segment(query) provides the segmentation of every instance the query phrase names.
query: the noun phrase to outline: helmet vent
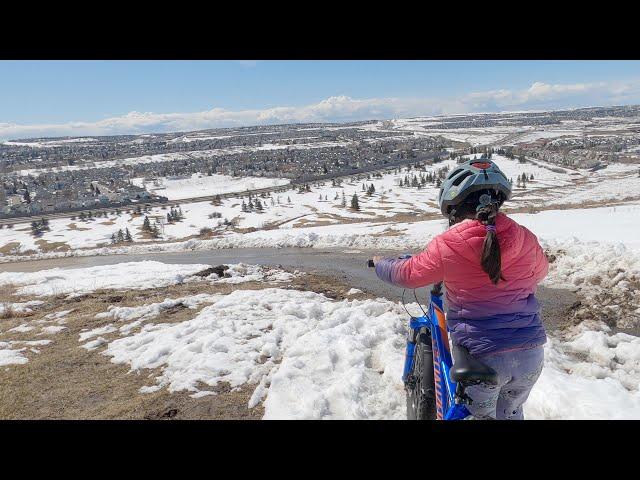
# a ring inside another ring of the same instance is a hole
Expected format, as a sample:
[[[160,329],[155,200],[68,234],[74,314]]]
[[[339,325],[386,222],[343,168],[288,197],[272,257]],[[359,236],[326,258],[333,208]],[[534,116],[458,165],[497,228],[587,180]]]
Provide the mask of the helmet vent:
[[[455,179],[452,183],[453,186],[459,186],[465,178],[469,177],[469,176],[473,175],[473,173],[469,171],[467,171]]]

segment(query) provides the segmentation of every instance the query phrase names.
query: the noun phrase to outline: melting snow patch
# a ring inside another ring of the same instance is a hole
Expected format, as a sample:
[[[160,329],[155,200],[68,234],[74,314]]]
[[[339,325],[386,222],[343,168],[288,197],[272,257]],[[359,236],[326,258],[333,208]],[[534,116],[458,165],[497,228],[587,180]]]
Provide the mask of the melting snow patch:
[[[36,327],[30,326],[27,324],[22,324],[18,326],[10,329],[9,328],[8,332],[16,332],[21,333],[28,332],[34,329]]]
[[[84,344],[82,347],[90,351],[95,349],[107,343],[106,339],[102,337],[98,337],[98,338],[94,340]]]
[[[46,326],[48,327],[43,327],[41,330],[42,334],[56,334],[63,330],[67,329],[66,328],[65,326]]]
[[[20,286],[17,291],[18,294],[39,296],[69,294],[75,296],[93,292],[100,289],[145,289],[168,286],[185,282],[191,275],[209,266],[200,264],[168,264],[152,261],[122,263],[111,265],[72,269],[64,269],[58,268],[33,272],[6,272],[0,273],[0,285],[11,284]]]
[[[79,336],[79,341],[82,342],[96,336],[104,334],[110,333],[118,329],[111,324],[108,325],[80,333]]]
[[[133,370],[162,367],[159,385],[168,387],[170,391],[186,390],[198,393],[196,385],[200,382],[213,387],[221,382],[228,382],[232,388],[250,382],[267,391],[265,418],[402,418],[404,411],[403,387],[401,381],[404,334],[404,319],[399,305],[384,300],[346,301],[335,302],[317,293],[277,289],[256,290],[244,290],[221,296],[211,305],[204,308],[194,319],[176,324],[159,324],[132,336],[112,341],[104,353],[112,357],[112,362],[129,364]]]
[[[43,304],[43,301],[33,300],[35,301],[31,301],[19,303],[0,303],[0,315],[4,314],[6,310],[10,311],[17,314],[26,314],[34,312],[32,307],[37,307]]]
[[[28,347],[48,345],[52,340],[39,340],[37,341],[8,341],[6,342],[0,341],[0,366],[4,366],[14,364],[23,364],[28,363],[28,359],[21,353]],[[29,349],[34,353],[39,353],[39,350],[33,348]],[[23,347],[11,348],[15,345],[23,345]]]
[[[53,321],[54,320],[59,320],[66,316],[70,313],[74,311],[76,309],[69,309],[71,310],[66,310],[48,314],[44,317],[45,319]]]
[[[27,358],[23,356],[21,352],[25,350],[25,348],[15,349],[8,348],[12,345],[8,342],[0,342],[0,366],[3,366],[15,364],[24,364],[28,362]]]

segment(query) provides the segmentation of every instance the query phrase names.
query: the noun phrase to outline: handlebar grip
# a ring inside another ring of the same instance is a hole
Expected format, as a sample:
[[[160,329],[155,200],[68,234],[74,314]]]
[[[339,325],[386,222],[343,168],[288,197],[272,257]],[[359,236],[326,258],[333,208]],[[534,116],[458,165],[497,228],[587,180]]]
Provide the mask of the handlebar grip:
[[[368,259],[367,262],[367,267],[372,268],[376,267],[375,266],[375,265],[372,259]]]

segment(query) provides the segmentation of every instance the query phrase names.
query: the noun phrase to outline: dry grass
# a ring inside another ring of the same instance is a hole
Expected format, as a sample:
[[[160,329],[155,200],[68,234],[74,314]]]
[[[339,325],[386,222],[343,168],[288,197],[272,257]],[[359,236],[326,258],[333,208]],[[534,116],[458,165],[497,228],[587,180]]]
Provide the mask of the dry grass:
[[[41,252],[45,253],[57,251],[62,252],[72,250],[66,242],[50,242],[44,239],[40,239],[34,242],[39,248]]]
[[[88,228],[80,227],[75,223],[71,223],[67,225],[68,230],[85,231],[91,230]]]
[[[256,385],[246,385],[239,389],[232,389],[227,385],[219,385],[214,389],[217,394],[192,399],[189,392],[170,392],[165,388],[153,393],[139,393],[140,387],[154,385],[160,369],[146,369],[131,373],[128,366],[110,363],[110,357],[99,354],[102,349],[88,351],[80,346],[78,335],[84,329],[92,329],[113,323],[113,319],[95,319],[96,314],[107,310],[109,305],[134,306],[203,293],[226,294],[239,289],[259,289],[275,287],[315,291],[335,299],[344,299],[350,286],[331,277],[316,275],[303,275],[286,284],[270,284],[250,282],[235,285],[197,282],[146,290],[126,291],[104,290],[67,300],[65,295],[42,298],[47,302],[34,311],[28,324],[37,328],[24,333],[6,331],[21,323],[16,318],[0,321],[0,340],[19,340],[52,339],[52,344],[37,347],[40,353],[24,351],[29,360],[28,364],[10,366],[0,369],[0,419],[259,419],[265,414],[261,404],[250,410],[246,405]],[[38,335],[46,314],[68,309],[75,309],[64,318],[66,329],[54,335]],[[152,323],[175,323],[193,318],[200,309],[179,307],[166,311],[154,319]]]
[[[0,248],[0,253],[4,255],[14,255],[19,253],[19,249],[21,244],[20,242],[9,242]]]
[[[14,310],[13,309],[12,303],[6,302],[0,302],[0,319],[9,319],[14,318],[15,314]]]

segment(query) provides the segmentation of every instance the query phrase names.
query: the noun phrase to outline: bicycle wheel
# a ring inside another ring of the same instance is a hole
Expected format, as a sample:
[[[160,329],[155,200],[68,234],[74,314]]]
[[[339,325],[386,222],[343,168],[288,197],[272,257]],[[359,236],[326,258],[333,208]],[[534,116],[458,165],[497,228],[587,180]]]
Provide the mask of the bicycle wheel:
[[[414,360],[411,375],[412,380],[407,388],[407,418],[410,420],[436,420],[436,409],[432,346],[431,341],[430,333],[420,333],[417,339],[414,356]]]

